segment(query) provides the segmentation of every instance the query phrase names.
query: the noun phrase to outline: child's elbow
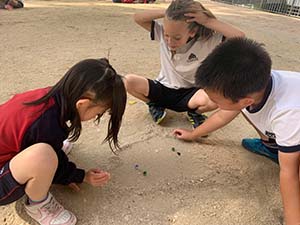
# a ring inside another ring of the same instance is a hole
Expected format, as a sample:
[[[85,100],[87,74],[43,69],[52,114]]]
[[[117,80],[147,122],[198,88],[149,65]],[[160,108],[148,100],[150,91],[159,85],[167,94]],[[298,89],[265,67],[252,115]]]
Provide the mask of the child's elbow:
[[[244,32],[243,31],[239,31],[236,35],[236,37],[245,38],[246,36]]]
[[[135,23],[139,24],[140,23],[141,15],[140,17],[139,13],[135,13],[133,16],[133,21],[134,19]]]

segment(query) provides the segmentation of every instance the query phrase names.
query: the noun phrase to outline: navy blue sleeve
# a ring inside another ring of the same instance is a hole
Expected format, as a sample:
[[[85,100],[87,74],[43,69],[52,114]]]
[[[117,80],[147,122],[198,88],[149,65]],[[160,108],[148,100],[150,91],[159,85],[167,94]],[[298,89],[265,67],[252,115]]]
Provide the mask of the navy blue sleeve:
[[[40,116],[29,128],[23,138],[22,143],[22,150],[34,144],[39,143],[46,143],[50,145],[55,151],[57,155],[58,159],[58,167],[54,176],[53,183],[66,185],[74,182],[77,183],[82,183],[85,175],[85,171],[81,169],[76,168],[76,166],[72,161],[71,163],[65,153],[61,150],[63,142],[68,136],[67,130],[60,125],[59,116],[58,114],[59,110],[54,106],[53,106]]]

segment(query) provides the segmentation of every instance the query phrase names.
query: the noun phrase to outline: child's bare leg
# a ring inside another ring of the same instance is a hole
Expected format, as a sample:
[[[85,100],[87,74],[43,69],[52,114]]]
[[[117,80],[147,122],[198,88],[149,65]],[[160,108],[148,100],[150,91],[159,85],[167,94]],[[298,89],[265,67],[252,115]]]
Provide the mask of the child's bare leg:
[[[149,100],[147,97],[149,93],[149,86],[148,81],[146,78],[132,74],[128,74],[127,76],[126,74],[124,81],[127,92],[134,96],[135,97],[145,102],[149,102]]]
[[[9,166],[12,174],[16,181],[21,184],[25,184],[25,191],[31,201],[27,202],[25,205],[25,209],[28,215],[30,216],[40,224],[74,225],[75,225],[77,220],[74,214],[67,210],[55,200],[51,193],[48,194],[50,186],[58,166],[58,159],[55,152],[50,145],[43,143],[39,143],[27,148],[15,156],[10,162]]]
[[[192,97],[189,101],[188,103],[188,107],[191,109],[197,109],[196,111],[200,113],[211,111],[217,109],[217,105],[209,99],[208,95],[206,93],[203,89],[199,89]]]
[[[26,184],[25,191],[31,200],[38,201],[42,200],[46,197],[52,182],[55,173],[58,165],[58,160],[55,152],[49,144],[40,143],[31,146],[21,152],[13,158],[10,162],[10,169],[14,178],[21,184]]]

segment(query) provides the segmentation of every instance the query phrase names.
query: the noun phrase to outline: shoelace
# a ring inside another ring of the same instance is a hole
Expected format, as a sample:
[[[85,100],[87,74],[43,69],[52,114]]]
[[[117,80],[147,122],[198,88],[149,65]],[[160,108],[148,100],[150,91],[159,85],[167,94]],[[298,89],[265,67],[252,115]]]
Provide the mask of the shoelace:
[[[47,211],[51,214],[55,214],[58,210],[62,208],[62,206],[52,197],[49,203],[44,206],[43,209]]]

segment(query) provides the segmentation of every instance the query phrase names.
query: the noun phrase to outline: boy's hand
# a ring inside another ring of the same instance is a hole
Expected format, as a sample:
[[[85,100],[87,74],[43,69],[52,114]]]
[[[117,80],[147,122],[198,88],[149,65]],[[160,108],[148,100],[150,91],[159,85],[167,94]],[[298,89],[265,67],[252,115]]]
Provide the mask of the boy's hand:
[[[172,134],[177,138],[183,140],[188,141],[192,141],[196,138],[193,135],[191,130],[183,129],[175,129]]]
[[[85,182],[93,186],[98,187],[102,186],[106,184],[110,178],[110,174],[108,172],[102,171],[101,170],[97,168],[93,168],[86,172],[84,179],[84,183]]]

